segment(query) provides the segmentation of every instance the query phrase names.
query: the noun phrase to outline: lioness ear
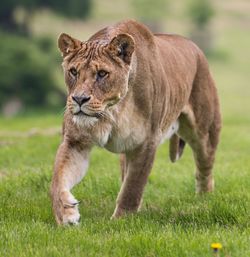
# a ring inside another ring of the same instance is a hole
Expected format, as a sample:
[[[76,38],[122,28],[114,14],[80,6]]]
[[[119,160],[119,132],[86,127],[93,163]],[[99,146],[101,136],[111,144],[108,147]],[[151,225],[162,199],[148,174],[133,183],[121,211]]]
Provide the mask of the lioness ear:
[[[68,35],[64,33],[63,33],[59,36],[58,41],[58,46],[63,56],[64,57],[69,54],[69,53],[74,51],[80,48],[81,44],[81,41],[77,39],[75,39]]]
[[[109,48],[112,53],[116,56],[120,57],[125,63],[130,64],[132,55],[134,51],[135,47],[135,43],[133,38],[130,35],[126,34],[119,34],[112,39],[109,45]]]

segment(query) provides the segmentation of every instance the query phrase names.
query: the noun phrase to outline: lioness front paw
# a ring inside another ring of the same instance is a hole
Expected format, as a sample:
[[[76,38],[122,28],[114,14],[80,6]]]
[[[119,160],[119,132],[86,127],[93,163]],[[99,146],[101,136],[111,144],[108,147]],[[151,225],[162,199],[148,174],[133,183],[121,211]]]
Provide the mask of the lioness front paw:
[[[139,208],[140,207],[135,208],[131,208],[125,209],[117,206],[114,211],[113,215],[111,216],[111,220],[120,218],[126,215],[138,212]]]
[[[62,224],[65,225],[69,224],[73,225],[77,225],[79,224],[80,216],[78,209],[78,206],[73,206],[75,207],[64,207],[64,212],[62,218]]]
[[[78,209],[78,205],[79,203],[73,196],[70,192],[61,192],[58,197],[53,197],[53,209],[56,220],[56,222],[60,225],[68,225],[66,224],[76,225],[78,224],[80,219],[80,215]]]
[[[113,214],[110,219],[112,220],[117,219],[125,215],[126,211],[125,210],[118,207],[116,207]]]

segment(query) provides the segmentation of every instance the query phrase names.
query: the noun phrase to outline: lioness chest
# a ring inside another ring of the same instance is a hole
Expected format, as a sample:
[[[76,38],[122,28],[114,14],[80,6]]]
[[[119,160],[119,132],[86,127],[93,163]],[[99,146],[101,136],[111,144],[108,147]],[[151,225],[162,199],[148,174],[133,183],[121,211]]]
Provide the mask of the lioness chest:
[[[124,116],[120,116],[114,124],[106,123],[108,124],[102,124],[98,127],[96,129],[93,135],[93,140],[96,145],[103,147],[110,151],[115,153],[119,153],[126,152],[132,150],[143,143],[146,139],[147,131],[147,125],[144,120],[139,117],[135,118],[135,117]]]
[[[114,127],[110,124],[104,124],[98,128],[93,136],[93,140],[95,144],[108,150],[115,153],[122,153],[133,150],[140,145],[148,139],[148,128],[151,124],[147,124],[144,120],[136,119],[131,120],[128,118],[123,118],[121,122],[117,124],[120,126]],[[179,127],[179,123],[177,119],[166,129],[162,130],[159,127],[159,142],[162,143],[166,140],[170,138],[173,134],[177,132]]]

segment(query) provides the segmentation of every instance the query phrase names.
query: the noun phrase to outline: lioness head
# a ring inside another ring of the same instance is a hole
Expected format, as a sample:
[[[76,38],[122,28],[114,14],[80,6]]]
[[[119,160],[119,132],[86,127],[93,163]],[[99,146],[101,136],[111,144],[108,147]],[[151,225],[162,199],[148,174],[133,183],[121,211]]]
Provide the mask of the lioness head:
[[[104,116],[109,107],[116,104],[126,95],[128,88],[128,82],[132,56],[135,47],[133,38],[127,34],[119,34],[110,40],[91,40],[86,42],[82,42],[64,33],[58,38],[58,46],[64,58],[63,63],[66,84],[68,89],[67,107],[72,115],[75,122],[84,121],[84,124],[92,124],[100,118]]]

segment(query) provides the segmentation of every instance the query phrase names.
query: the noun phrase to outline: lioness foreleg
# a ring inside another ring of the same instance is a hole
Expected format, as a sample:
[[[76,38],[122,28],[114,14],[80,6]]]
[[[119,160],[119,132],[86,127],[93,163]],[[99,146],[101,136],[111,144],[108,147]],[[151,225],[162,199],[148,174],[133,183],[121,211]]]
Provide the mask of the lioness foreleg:
[[[126,154],[126,169],[124,178],[123,183],[118,196],[117,201],[116,208],[111,218],[117,218],[127,213],[132,212],[136,212],[140,205],[144,187],[146,185],[147,179],[152,167],[155,155],[156,150],[156,146],[154,142],[143,146],[138,150],[132,153]]]
[[[121,181],[123,182],[126,176],[127,167],[126,156],[125,154],[121,154],[120,156],[120,160],[121,176]]]
[[[51,188],[51,194],[53,210],[56,220],[58,224],[77,224],[80,218],[80,215],[78,209],[78,202],[71,193],[70,191],[73,187],[75,185],[80,182],[83,177],[86,173],[88,165],[88,150],[83,150],[77,147],[69,146],[67,142],[63,142],[60,146],[58,150],[55,163],[54,172]]]

